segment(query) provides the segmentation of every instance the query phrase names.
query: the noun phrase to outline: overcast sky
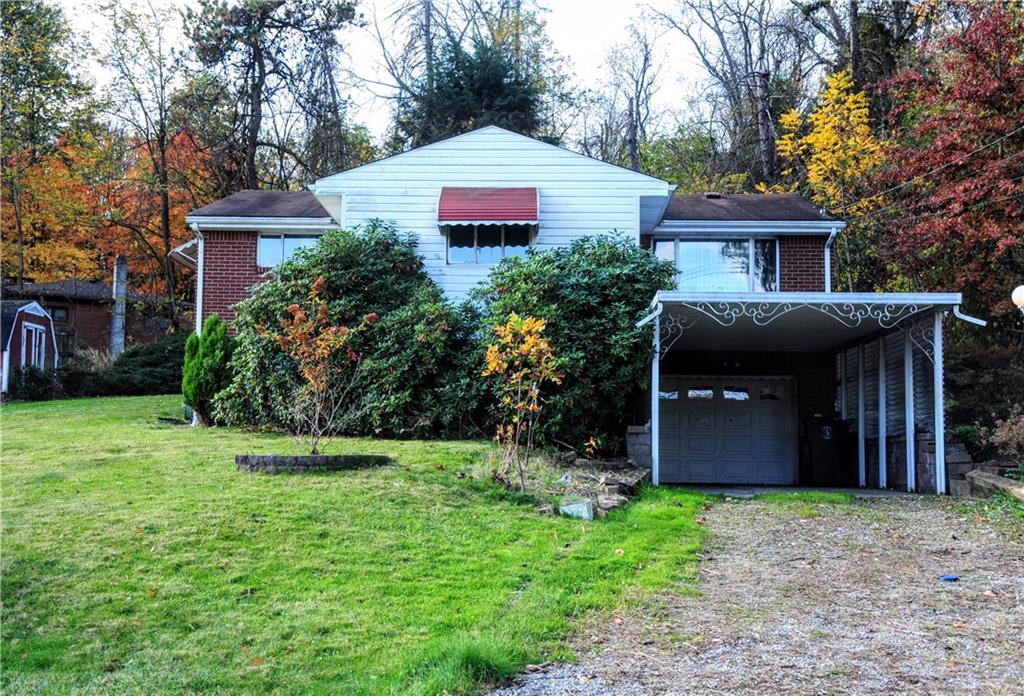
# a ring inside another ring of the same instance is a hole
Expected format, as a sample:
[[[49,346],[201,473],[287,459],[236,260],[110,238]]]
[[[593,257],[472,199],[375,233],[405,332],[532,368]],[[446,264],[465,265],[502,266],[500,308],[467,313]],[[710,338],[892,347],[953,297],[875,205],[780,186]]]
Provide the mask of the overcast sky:
[[[600,87],[606,55],[612,46],[624,40],[630,21],[639,21],[650,1],[618,0],[547,0],[548,11],[544,16],[553,45],[570,61],[576,84],[585,87]],[[687,99],[702,72],[687,42],[676,32],[661,35],[656,45],[664,64],[661,72],[660,89],[655,100],[656,113],[682,111],[686,108]],[[362,77],[385,79],[380,64],[380,49],[369,27],[345,29],[340,37],[345,44],[353,72]],[[357,87],[350,91],[353,109],[350,115],[353,121],[367,125],[376,138],[380,138],[390,123],[390,107],[385,101],[375,98],[371,90]],[[95,9],[95,3],[78,0],[59,0],[78,32],[91,38],[93,45],[101,46],[105,28]],[[364,18],[378,17],[386,34],[388,27],[384,22],[395,0],[364,0],[358,4]],[[101,89],[107,80],[106,73],[93,62],[82,68]],[[197,3],[190,1],[151,0],[154,6],[183,8]],[[179,23],[172,28],[176,37],[184,43]],[[139,0],[124,0],[129,3]]]

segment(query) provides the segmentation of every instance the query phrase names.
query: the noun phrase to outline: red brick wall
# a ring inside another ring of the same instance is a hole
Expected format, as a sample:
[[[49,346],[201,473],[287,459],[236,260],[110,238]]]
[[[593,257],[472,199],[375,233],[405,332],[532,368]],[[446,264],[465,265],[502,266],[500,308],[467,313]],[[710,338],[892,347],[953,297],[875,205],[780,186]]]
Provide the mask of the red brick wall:
[[[204,231],[202,309],[201,321],[215,313],[231,325],[235,317],[233,306],[250,295],[248,289],[262,280],[267,269],[256,266],[256,256],[258,233],[250,231]]]
[[[779,238],[780,278],[780,291],[790,291],[823,292],[825,288],[824,257],[824,246],[828,236],[783,236]]]

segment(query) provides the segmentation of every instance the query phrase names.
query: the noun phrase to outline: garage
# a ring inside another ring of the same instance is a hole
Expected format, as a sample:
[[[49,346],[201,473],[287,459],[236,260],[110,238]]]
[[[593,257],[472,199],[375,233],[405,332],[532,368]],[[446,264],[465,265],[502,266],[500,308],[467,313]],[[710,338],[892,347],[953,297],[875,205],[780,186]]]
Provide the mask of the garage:
[[[660,456],[661,478],[662,482],[795,485],[798,466],[795,391],[790,377],[723,377],[662,375],[660,387]]]

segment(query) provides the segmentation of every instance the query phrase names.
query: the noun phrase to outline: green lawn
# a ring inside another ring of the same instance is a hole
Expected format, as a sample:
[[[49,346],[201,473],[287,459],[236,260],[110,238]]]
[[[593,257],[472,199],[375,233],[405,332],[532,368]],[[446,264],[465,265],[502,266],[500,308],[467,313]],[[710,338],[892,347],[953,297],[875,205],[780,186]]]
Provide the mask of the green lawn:
[[[539,516],[533,507],[493,487],[456,476],[488,450],[486,443],[343,440],[333,450],[385,454],[395,458],[393,466],[324,475],[247,475],[233,470],[234,453],[299,452],[291,438],[223,429],[202,430],[160,423],[155,416],[179,414],[180,397],[139,397],[6,405],[2,409],[2,688],[4,693],[132,693],[257,692],[359,694],[460,692],[521,667],[525,662],[566,656],[559,643],[585,611],[609,609],[664,584],[692,582],[701,535],[695,520],[703,499],[695,494],[651,488],[630,508],[593,523]]]

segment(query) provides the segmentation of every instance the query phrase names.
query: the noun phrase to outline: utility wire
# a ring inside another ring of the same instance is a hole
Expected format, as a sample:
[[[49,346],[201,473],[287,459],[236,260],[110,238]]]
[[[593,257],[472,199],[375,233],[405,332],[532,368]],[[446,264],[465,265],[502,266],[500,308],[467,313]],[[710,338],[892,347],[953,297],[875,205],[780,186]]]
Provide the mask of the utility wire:
[[[934,174],[956,165],[973,156],[1003,141],[1024,130],[1024,124],[974,150],[961,156],[955,160],[948,162],[933,169],[918,175],[906,181],[843,207],[833,212],[842,212],[868,199],[886,195],[910,185],[915,182],[923,178],[928,177]]]

